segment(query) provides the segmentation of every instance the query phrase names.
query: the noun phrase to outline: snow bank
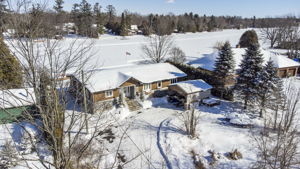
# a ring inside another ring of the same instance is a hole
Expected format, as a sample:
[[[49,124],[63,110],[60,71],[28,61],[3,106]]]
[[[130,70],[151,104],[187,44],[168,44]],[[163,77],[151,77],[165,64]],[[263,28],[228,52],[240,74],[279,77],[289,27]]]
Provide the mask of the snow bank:
[[[142,102],[142,105],[143,109],[148,109],[152,107],[152,102],[149,100],[144,100],[146,101]]]
[[[116,117],[120,120],[122,120],[129,116],[131,113],[128,108],[124,107],[122,108],[114,109],[113,112],[114,110],[113,114],[114,113]]]
[[[241,114],[234,112],[232,113],[230,113],[226,115],[226,118],[230,120],[229,122],[232,124],[239,125],[244,125],[242,126],[246,125],[244,126],[249,125],[253,125],[254,122],[253,121],[249,116],[245,114]]]

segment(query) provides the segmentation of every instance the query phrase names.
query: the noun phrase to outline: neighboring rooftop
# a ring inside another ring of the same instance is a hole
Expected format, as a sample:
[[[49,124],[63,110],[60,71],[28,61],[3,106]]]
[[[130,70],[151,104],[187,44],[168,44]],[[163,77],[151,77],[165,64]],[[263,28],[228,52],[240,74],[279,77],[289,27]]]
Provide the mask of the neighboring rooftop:
[[[171,86],[175,86],[175,85],[181,88],[184,92],[188,94],[190,93],[194,93],[204,91],[206,91],[213,88],[213,87],[204,81],[200,79],[196,80],[192,80],[179,82],[171,85]]]
[[[115,89],[131,78],[133,78],[143,83],[151,83],[159,81],[178,78],[186,76],[186,74],[174,66],[168,63],[160,63],[156,64],[135,65],[127,66],[122,66],[110,68],[106,68],[89,71],[92,72],[86,83],[86,87],[93,93],[94,92]],[[81,80],[81,77],[76,79]]]
[[[25,89],[17,89],[1,90],[0,93],[0,109],[12,108],[16,107],[20,107],[32,105],[35,103],[35,97],[33,88],[29,88]]]
[[[263,54],[264,64],[271,59],[274,63],[276,68],[296,67],[300,66],[300,63],[299,63],[280,54],[265,50],[261,49],[261,53]],[[190,64],[195,67],[199,67],[208,70],[213,71],[216,58],[218,57],[218,52],[213,52],[212,54],[208,54],[203,57],[189,63]],[[232,49],[234,56],[235,64],[235,68],[236,70],[239,69],[239,65],[240,65],[243,58],[243,56],[245,53],[245,48],[232,48]]]

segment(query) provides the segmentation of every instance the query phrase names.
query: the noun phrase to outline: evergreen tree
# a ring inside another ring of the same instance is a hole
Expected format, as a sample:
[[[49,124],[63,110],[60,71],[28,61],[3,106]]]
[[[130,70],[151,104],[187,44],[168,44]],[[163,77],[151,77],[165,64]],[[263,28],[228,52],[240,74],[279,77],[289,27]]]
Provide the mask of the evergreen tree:
[[[71,12],[71,18],[72,20],[75,24],[77,28],[76,29],[76,33],[78,33],[78,27],[80,24],[80,8],[79,10],[80,5],[76,3],[74,4],[73,5]]]
[[[62,0],[55,0],[55,4],[53,8],[57,13],[62,13],[63,11],[63,7],[64,1]]]
[[[128,30],[132,29],[131,28],[132,17],[129,11],[126,10],[124,13],[126,17],[125,18],[125,22]]]
[[[54,7],[53,7],[56,12],[56,17],[55,15],[56,23],[60,28],[59,32],[58,30],[57,33],[58,34],[62,34],[62,30],[63,18],[63,13],[64,13],[63,9],[63,5],[64,1],[62,0],[55,0],[55,4]]]
[[[240,63],[240,68],[237,73],[238,77],[237,78],[237,82],[235,86],[235,90],[236,90],[238,95],[244,102],[244,108],[246,109],[248,105],[249,101],[251,103],[256,100],[255,99],[259,91],[258,89],[259,83],[259,75],[263,68],[263,64],[262,66],[263,60],[262,55],[260,52],[259,48],[259,44],[252,44],[246,49],[246,53],[243,55],[243,59],[241,65]]]
[[[0,0],[0,37],[2,36],[2,32],[4,32],[5,26],[4,26],[6,23],[6,18],[7,20],[6,16],[7,18],[6,14],[8,11],[8,9],[6,7],[6,0]]]
[[[221,97],[223,97],[224,90],[226,90],[225,85],[226,85],[226,81],[233,77],[233,76],[235,69],[235,64],[232,49],[231,51],[231,46],[229,42],[228,40],[219,50],[219,55],[215,62],[215,68],[214,70],[217,82],[216,81],[217,87],[221,92]]]
[[[256,28],[256,16],[254,16],[252,20],[252,28]]]
[[[217,28],[217,24],[216,19],[214,15],[213,14],[210,18],[209,22],[208,23],[208,31],[213,31]]]
[[[101,12],[101,5],[100,7],[99,3],[96,3],[94,6],[94,12],[95,20],[97,25],[98,33],[100,34],[104,34],[104,17]]]
[[[263,110],[264,110],[267,103],[270,103],[272,96],[277,89],[276,90],[277,86],[279,80],[280,81],[279,77],[277,75],[277,69],[274,65],[274,64],[270,59],[265,66],[263,68],[258,78],[259,80],[259,84],[258,95],[257,100],[260,106],[260,117],[264,116],[263,115]]]
[[[0,88],[6,88],[4,89],[15,88],[20,88],[22,85],[22,74],[21,67],[18,61],[10,52],[7,46],[3,40],[4,39],[0,38]]]
[[[112,29],[114,24],[115,24],[115,20],[116,10],[114,6],[113,5],[109,5],[106,7],[108,20],[106,27],[109,29]]]
[[[120,35],[123,36],[128,36],[128,27],[126,23],[126,17],[124,13],[122,13],[121,20],[120,31]]]
[[[81,5],[75,4],[74,4],[72,12],[72,14],[75,19],[75,23],[78,29],[78,33],[81,35],[91,37],[97,37],[97,33],[96,35],[95,32],[92,28],[93,20],[93,15],[92,11],[91,6],[86,0],[82,0],[80,4]]]

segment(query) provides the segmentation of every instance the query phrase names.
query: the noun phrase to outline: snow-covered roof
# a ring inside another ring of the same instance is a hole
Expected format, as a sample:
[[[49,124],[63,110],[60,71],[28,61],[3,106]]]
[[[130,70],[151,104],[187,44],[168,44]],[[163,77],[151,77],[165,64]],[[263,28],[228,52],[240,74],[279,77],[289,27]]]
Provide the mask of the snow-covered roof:
[[[262,56],[264,60],[264,64],[271,59],[274,63],[277,68],[295,67],[300,66],[300,63],[297,62],[284,56],[277,53],[261,49]],[[194,66],[201,67],[201,68],[213,71],[216,58],[218,57],[218,52],[212,52],[214,53],[208,55],[204,55],[204,57],[199,59],[196,64],[193,64]],[[235,64],[235,68],[236,70],[239,69],[239,65],[240,65],[243,58],[243,56],[245,53],[245,48],[232,48],[232,49],[234,56]]]
[[[138,26],[136,25],[131,25],[131,30],[138,30]]]
[[[1,90],[0,93],[0,109],[18,107],[20,107],[32,105],[35,103],[35,97],[33,88],[27,88],[25,89],[17,89]]]
[[[214,88],[203,80],[199,79],[197,80],[192,80],[179,82],[171,85],[169,86],[175,86],[175,85],[179,87],[186,93],[193,93],[203,91],[204,91]]]
[[[135,65],[127,66],[122,66],[110,68],[106,68],[89,71],[92,73],[87,80],[86,86],[92,93],[102,91],[108,90],[115,89],[131,78],[133,78],[143,83],[151,83],[164,80],[173,79],[186,76],[186,74],[174,66],[168,63],[160,63],[156,64]],[[81,77],[76,79],[81,80]]]

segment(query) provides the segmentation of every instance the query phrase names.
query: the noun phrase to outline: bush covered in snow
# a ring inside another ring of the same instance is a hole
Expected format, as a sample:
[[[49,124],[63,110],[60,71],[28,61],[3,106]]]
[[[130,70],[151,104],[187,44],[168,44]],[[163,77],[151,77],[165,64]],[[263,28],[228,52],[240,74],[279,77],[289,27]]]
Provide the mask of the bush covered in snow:
[[[230,113],[226,115],[226,119],[228,119],[230,123],[234,125],[245,126],[249,126],[253,125],[254,122],[253,121],[247,114],[241,114],[234,112],[232,113]]]

